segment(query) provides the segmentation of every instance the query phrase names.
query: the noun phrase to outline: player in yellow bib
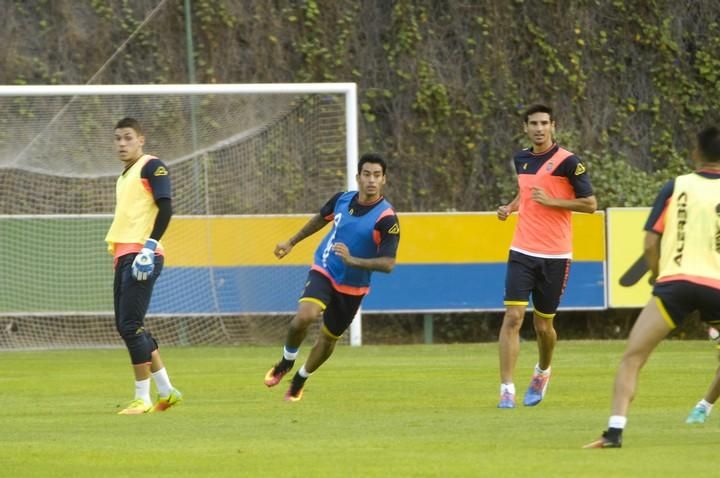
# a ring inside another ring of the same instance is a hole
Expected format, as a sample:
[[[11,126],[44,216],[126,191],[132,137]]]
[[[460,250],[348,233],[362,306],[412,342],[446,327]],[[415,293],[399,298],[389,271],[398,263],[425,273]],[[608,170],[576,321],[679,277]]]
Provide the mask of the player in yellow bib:
[[[180,401],[183,396],[172,385],[159,353],[157,342],[145,328],[144,319],[150,303],[153,287],[163,268],[164,250],[159,241],[167,228],[172,214],[170,177],[166,165],[157,158],[143,153],[145,138],[139,122],[132,118],[124,118],[117,123],[114,136],[115,147],[119,158],[124,163],[124,169],[116,183],[116,206],[113,221],[105,239],[108,245],[108,250],[114,257],[115,272],[114,283],[114,306],[116,327],[128,349],[135,376],[135,398],[118,414],[133,415],[166,410]],[[158,391],[158,398],[154,406],[150,397],[150,386],[151,376],[154,380]]]
[[[692,156],[698,167],[695,172],[680,176],[668,182],[659,193],[645,226],[645,257],[654,280],[653,296],[640,314],[631,331],[623,357],[616,374],[612,403],[612,410],[607,429],[598,440],[588,444],[585,448],[619,448],[622,444],[622,433],[626,425],[629,406],[635,394],[639,372],[656,346],[693,311],[699,311],[701,320],[711,324],[720,324],[720,128],[710,127],[700,132]]]

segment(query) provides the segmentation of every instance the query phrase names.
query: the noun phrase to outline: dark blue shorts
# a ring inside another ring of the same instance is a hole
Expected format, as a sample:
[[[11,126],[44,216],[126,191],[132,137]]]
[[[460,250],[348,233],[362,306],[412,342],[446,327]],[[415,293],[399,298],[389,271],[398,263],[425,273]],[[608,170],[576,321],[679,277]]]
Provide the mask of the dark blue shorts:
[[[701,320],[714,325],[720,325],[720,290],[710,287],[682,280],[655,283],[652,294],[659,299],[664,317],[674,325],[679,326],[691,312],[699,311]]]
[[[330,280],[318,271],[310,270],[308,276],[300,301],[309,301],[317,303],[323,308],[323,323],[328,332],[338,339],[349,326],[356,314],[364,296],[365,295],[351,295],[340,293],[333,288]]]
[[[533,307],[541,316],[545,315],[552,317],[556,312],[567,283],[571,261],[570,259],[541,258],[527,255],[511,250],[508,258],[505,288],[504,305],[528,305],[530,296],[532,299]]]
[[[144,363],[150,360],[150,353],[157,348],[157,343],[145,328],[144,320],[150,303],[155,282],[162,272],[164,261],[163,256],[155,255],[155,268],[147,281],[138,281],[132,277],[132,263],[137,254],[132,253],[123,256],[118,259],[115,269],[114,284],[114,307],[116,328],[122,339],[131,339],[135,336],[141,336],[142,340],[130,340],[129,350],[134,364]]]

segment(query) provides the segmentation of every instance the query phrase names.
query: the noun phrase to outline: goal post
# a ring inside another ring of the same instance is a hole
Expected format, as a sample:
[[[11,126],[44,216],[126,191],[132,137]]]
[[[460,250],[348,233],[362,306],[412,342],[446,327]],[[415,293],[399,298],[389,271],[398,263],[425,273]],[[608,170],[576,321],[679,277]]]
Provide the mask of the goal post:
[[[114,182],[122,168],[112,150],[112,127],[123,116],[136,116],[144,126],[148,142],[144,152],[157,155],[170,166],[177,212],[167,233],[168,264],[159,281],[148,316],[154,326],[167,329],[167,342],[184,344],[221,342],[234,333],[231,328],[269,330],[276,338],[294,312],[303,276],[312,259],[313,240],[308,239],[293,252],[293,263],[270,264],[266,249],[303,223],[334,191],[357,189],[358,137],[356,84],[352,83],[277,84],[70,85],[0,86],[0,115],[5,118],[0,138],[0,182],[7,185],[0,194],[0,236],[7,259],[0,267],[0,348],[106,345],[113,335],[112,314],[111,259],[104,250],[103,237],[114,207]],[[69,337],[75,329],[98,329],[97,337],[77,344]],[[360,312],[350,327],[350,345],[362,345]],[[248,324],[229,323],[228,317],[253,315]]]

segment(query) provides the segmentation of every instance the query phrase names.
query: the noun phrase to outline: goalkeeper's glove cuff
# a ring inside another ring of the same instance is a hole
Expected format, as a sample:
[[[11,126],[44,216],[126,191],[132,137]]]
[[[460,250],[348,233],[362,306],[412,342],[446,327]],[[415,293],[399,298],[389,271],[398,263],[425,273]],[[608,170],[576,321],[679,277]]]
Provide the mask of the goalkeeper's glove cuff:
[[[144,245],[144,249],[149,249],[149,250],[154,252],[156,249],[158,245],[158,241],[154,239],[148,238],[150,239],[147,239]]]

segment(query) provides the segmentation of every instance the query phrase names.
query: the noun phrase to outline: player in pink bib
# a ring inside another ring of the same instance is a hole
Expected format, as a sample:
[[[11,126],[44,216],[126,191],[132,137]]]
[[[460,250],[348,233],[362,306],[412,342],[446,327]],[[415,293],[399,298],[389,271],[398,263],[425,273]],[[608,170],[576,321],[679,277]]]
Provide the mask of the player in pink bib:
[[[514,155],[514,165],[518,177],[519,193],[509,204],[500,206],[497,211],[498,218],[504,221],[513,212],[518,212],[518,220],[508,258],[504,303],[506,309],[499,337],[501,386],[499,408],[515,408],[515,391],[513,373],[519,352],[519,333],[531,296],[533,304],[534,326],[537,336],[539,358],[523,401],[526,406],[535,406],[543,399],[549,382],[552,356],[557,338],[553,320],[567,281],[572,253],[571,211],[593,213],[597,206],[586,168],[574,154],[558,146],[554,141],[555,122],[552,115],[552,109],[544,105],[534,105],[527,110],[524,120],[524,129],[533,146]]]

